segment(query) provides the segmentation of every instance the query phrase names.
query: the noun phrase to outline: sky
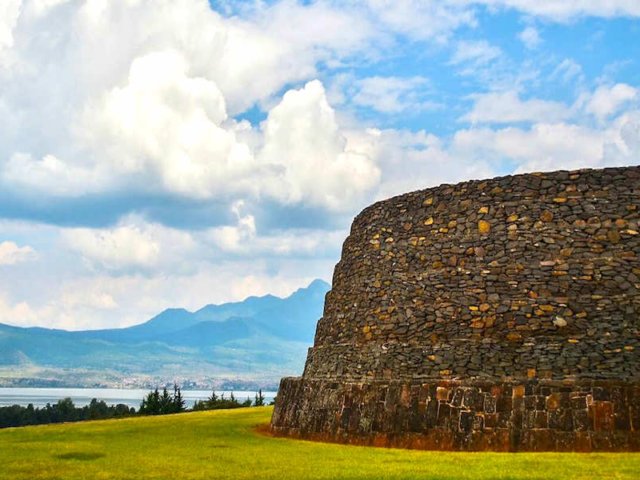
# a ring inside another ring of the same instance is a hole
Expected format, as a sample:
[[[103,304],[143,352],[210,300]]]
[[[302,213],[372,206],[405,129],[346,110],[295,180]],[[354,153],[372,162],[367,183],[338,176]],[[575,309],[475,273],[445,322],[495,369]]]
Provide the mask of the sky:
[[[169,306],[189,309],[271,293],[282,297],[320,277],[329,282],[353,217],[369,203],[402,193],[446,183],[524,172],[640,164],[640,1],[634,0],[359,0],[349,1],[105,0],[0,0],[0,323],[70,329],[112,328],[141,323]]]

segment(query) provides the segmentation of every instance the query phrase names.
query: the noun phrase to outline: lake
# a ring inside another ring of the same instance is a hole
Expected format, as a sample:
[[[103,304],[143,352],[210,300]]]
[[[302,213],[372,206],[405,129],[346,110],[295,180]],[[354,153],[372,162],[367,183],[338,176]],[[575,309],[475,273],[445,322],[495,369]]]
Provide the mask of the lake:
[[[101,389],[79,388],[0,388],[0,407],[4,406],[19,405],[26,406],[31,403],[36,407],[42,407],[49,403],[53,404],[62,398],[70,397],[76,406],[81,407],[89,404],[92,399],[104,400],[108,405],[123,404],[138,409],[143,398],[150,391],[143,389]],[[208,398],[211,394],[211,390],[181,390],[188,408],[192,407],[196,400],[202,400]],[[228,398],[232,392],[238,400],[243,401],[248,397],[253,401],[256,391],[216,391],[217,396],[223,394]],[[267,403],[273,400],[277,392],[263,392]]]

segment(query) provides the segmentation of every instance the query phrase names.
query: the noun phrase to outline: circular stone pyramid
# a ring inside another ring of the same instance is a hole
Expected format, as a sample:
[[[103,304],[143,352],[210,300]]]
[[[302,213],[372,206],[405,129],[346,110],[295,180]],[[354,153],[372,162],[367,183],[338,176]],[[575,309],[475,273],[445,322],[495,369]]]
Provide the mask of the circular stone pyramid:
[[[584,451],[607,450],[640,451],[640,167],[520,175],[447,185],[406,194],[370,206],[355,218],[332,283],[302,377],[282,379],[272,420],[272,431],[278,435],[381,446],[457,450],[533,451],[538,450]]]

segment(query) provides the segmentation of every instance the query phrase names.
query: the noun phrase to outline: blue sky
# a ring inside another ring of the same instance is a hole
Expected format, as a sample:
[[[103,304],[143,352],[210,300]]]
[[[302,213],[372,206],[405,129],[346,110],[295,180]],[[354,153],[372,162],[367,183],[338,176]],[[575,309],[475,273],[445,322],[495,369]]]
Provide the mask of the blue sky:
[[[285,295],[319,277],[329,281],[353,216],[368,203],[407,191],[469,179],[532,171],[638,164],[640,156],[640,3],[627,0],[395,0],[318,1],[94,0],[4,0],[0,6],[0,323],[74,329],[114,327],[139,323],[169,306],[190,308],[268,293]]]

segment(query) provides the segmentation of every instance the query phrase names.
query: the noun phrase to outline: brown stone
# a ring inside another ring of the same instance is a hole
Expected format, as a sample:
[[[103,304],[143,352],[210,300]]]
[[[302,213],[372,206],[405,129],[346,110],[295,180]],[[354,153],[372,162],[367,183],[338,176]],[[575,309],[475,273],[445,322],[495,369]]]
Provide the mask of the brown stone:
[[[491,228],[491,226],[489,222],[482,220],[478,222],[478,231],[481,233],[486,233],[490,232]]]
[[[553,221],[554,216],[553,213],[547,210],[545,210],[540,216],[540,220],[547,223]]]
[[[610,242],[615,244],[620,242],[620,236],[619,231],[614,229],[615,230],[610,230],[607,234],[607,236]]]

